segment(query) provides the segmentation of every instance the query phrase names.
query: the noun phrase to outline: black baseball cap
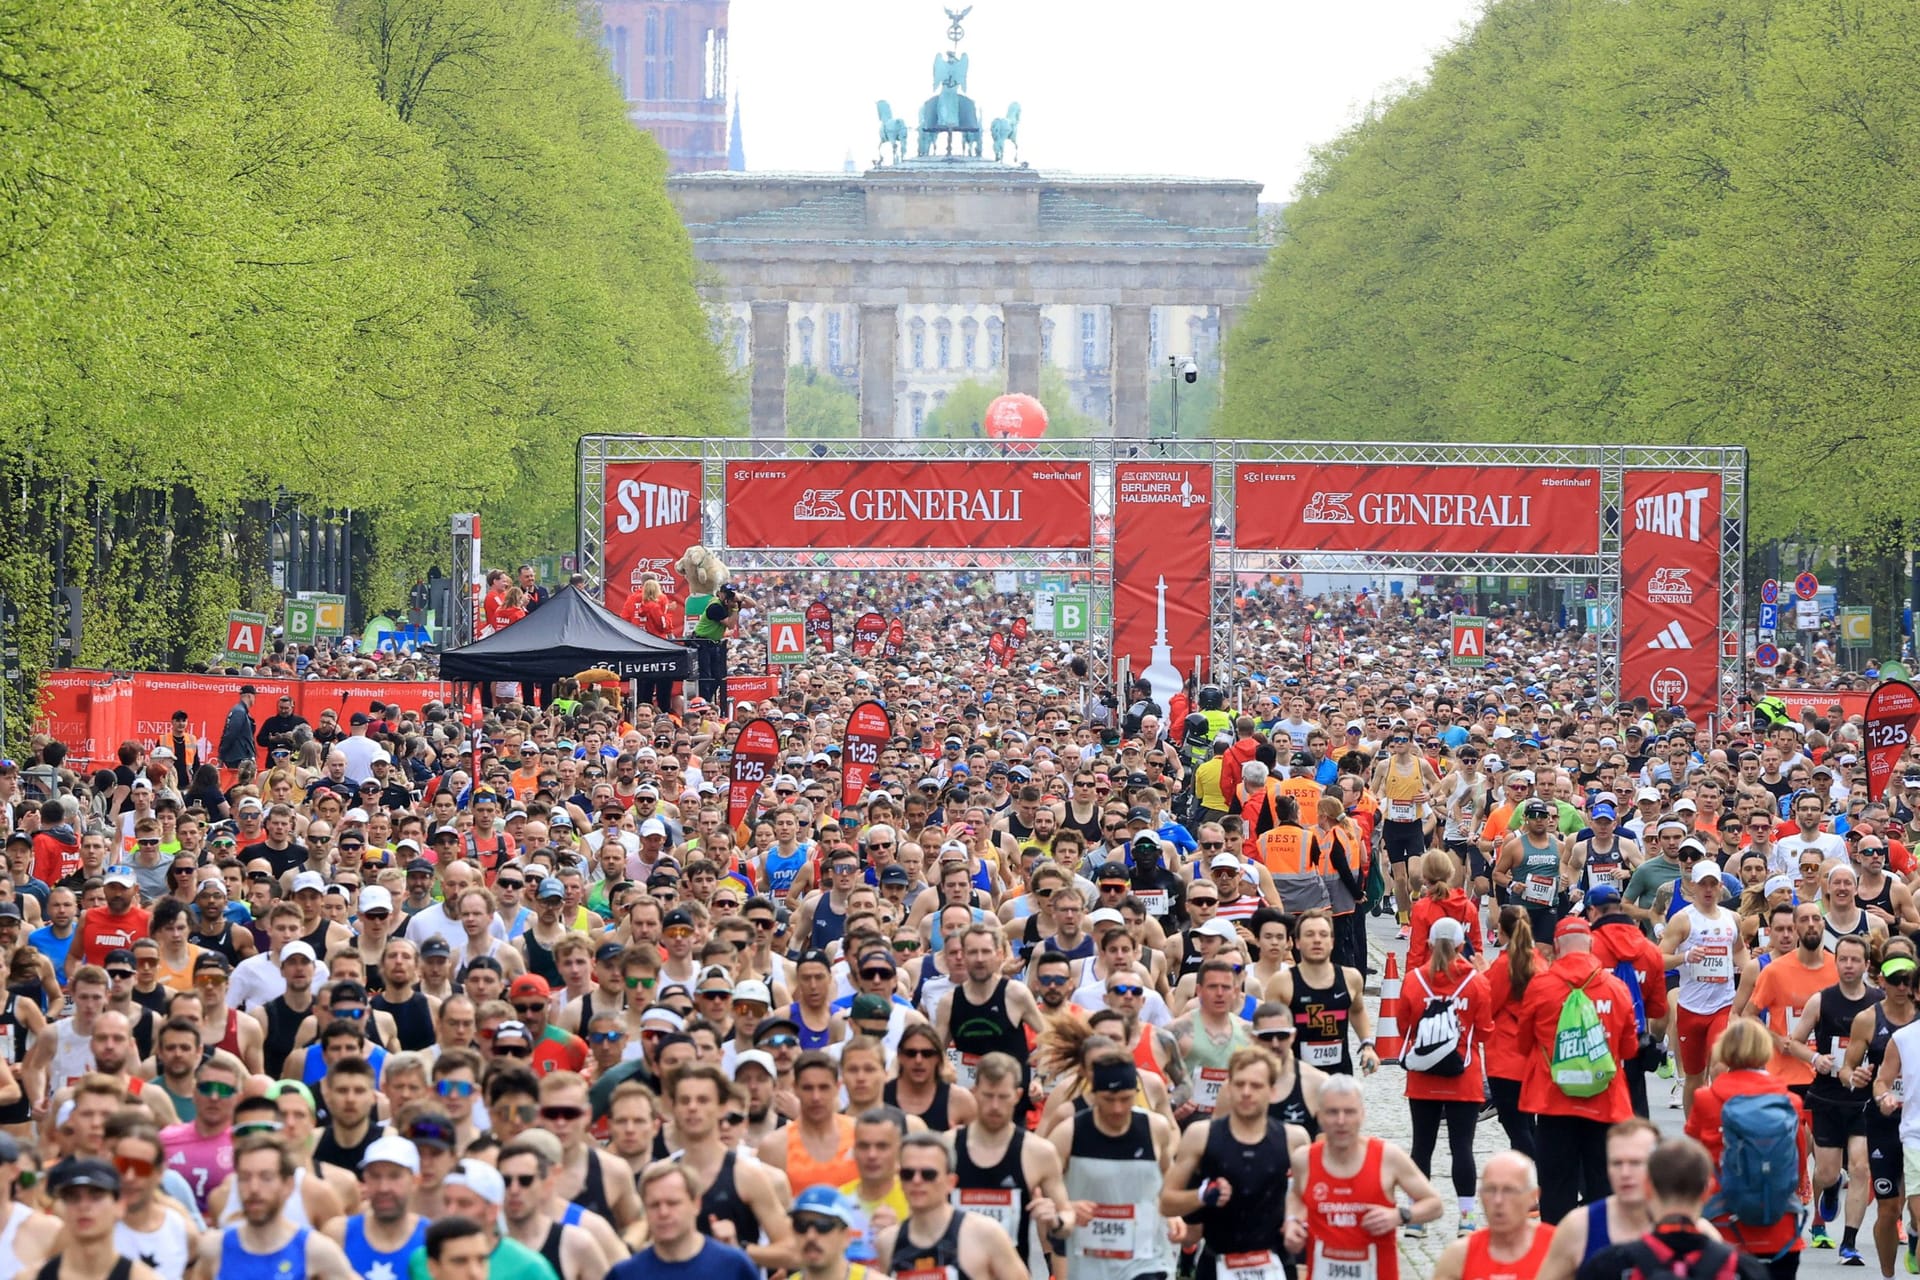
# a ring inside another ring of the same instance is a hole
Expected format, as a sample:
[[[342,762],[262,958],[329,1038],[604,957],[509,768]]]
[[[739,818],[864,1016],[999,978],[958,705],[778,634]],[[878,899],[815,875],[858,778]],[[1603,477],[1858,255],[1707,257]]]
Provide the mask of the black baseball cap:
[[[50,1195],[57,1198],[64,1190],[75,1187],[92,1187],[117,1196],[121,1190],[121,1177],[112,1165],[102,1160],[68,1158],[55,1165],[47,1174],[47,1190]]]

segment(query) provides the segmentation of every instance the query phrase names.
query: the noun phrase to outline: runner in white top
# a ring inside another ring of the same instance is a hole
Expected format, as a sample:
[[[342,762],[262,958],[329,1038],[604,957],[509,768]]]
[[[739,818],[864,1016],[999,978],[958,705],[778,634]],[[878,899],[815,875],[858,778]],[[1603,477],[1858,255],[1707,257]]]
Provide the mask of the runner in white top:
[[[1820,829],[1826,808],[1824,798],[1816,792],[1807,791],[1795,796],[1791,813],[1797,829],[1787,836],[1774,841],[1770,855],[1770,873],[1797,874],[1799,857],[1808,848],[1819,850],[1824,862],[1843,861],[1848,857],[1844,839],[1840,836]]]
[[[1726,1027],[1747,950],[1736,916],[1717,907],[1723,889],[1720,868],[1711,858],[1702,857],[1692,866],[1693,904],[1678,911],[1668,923],[1660,946],[1668,962],[1679,961],[1680,983],[1676,992],[1675,1031],[1684,1078],[1682,1103],[1689,1113],[1694,1092],[1705,1083],[1712,1047]]]

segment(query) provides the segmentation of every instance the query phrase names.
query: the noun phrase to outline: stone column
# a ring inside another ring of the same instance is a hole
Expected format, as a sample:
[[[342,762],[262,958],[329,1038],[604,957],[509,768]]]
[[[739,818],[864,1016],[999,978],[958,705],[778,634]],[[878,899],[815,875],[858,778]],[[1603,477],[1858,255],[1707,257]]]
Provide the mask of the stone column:
[[[752,301],[750,305],[750,338],[751,360],[750,391],[750,435],[763,438],[783,438],[786,433],[786,390],[788,359],[788,304],[783,301]]]
[[[1113,423],[1115,435],[1124,438],[1146,438],[1149,434],[1152,373],[1150,366],[1150,305],[1128,304],[1109,306],[1111,340]]]
[[[1226,340],[1233,326],[1238,321],[1242,308],[1234,305],[1219,305],[1215,307],[1216,319],[1216,341],[1218,345],[1218,362],[1223,370],[1226,362]]]
[[[1022,393],[1038,397],[1040,390],[1041,353],[1041,309],[1037,303],[1003,303],[1001,307],[1003,324],[1003,338],[1007,375],[1007,392]]]
[[[860,357],[860,432],[863,439],[892,438],[895,434],[895,389],[898,309],[892,304],[861,304],[858,310]]]

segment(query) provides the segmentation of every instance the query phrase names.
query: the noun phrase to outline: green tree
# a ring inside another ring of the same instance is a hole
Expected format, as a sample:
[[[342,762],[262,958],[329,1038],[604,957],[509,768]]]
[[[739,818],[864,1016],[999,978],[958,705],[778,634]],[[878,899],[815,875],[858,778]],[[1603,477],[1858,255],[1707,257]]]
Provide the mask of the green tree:
[[[788,369],[787,390],[787,433],[791,438],[816,439],[857,437],[860,431],[858,395],[832,376],[808,366],[793,366]]]
[[[1755,532],[1841,539],[1902,517],[1900,489],[1873,481],[1914,464],[1920,284],[1905,267],[1920,214],[1920,176],[1910,162],[1920,105],[1906,87],[1920,68],[1920,9],[1801,0],[1494,0],[1472,32],[1436,60],[1428,77],[1318,152],[1285,218],[1259,294],[1229,340],[1222,433],[1300,438],[1744,444],[1752,451]]]
[[[967,439],[984,439],[984,423],[988,405],[1004,392],[1004,378],[997,376],[993,378],[968,378],[952,387],[943,401],[928,414],[923,425],[923,436],[934,438]]]

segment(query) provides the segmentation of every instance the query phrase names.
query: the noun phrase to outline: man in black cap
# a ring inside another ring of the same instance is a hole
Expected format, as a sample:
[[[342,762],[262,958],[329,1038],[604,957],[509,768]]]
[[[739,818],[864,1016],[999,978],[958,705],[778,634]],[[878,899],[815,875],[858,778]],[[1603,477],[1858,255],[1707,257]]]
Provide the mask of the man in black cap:
[[[256,688],[249,683],[240,687],[237,703],[228,712],[217,753],[221,765],[232,770],[256,758],[255,728],[250,710],[256,695]]]
[[[121,1179],[112,1165],[102,1160],[89,1158],[61,1160],[48,1174],[47,1189],[64,1230],[65,1248],[45,1262],[36,1274],[46,1280],[159,1280],[157,1272],[144,1263],[122,1257],[115,1241],[115,1228],[122,1216]]]

